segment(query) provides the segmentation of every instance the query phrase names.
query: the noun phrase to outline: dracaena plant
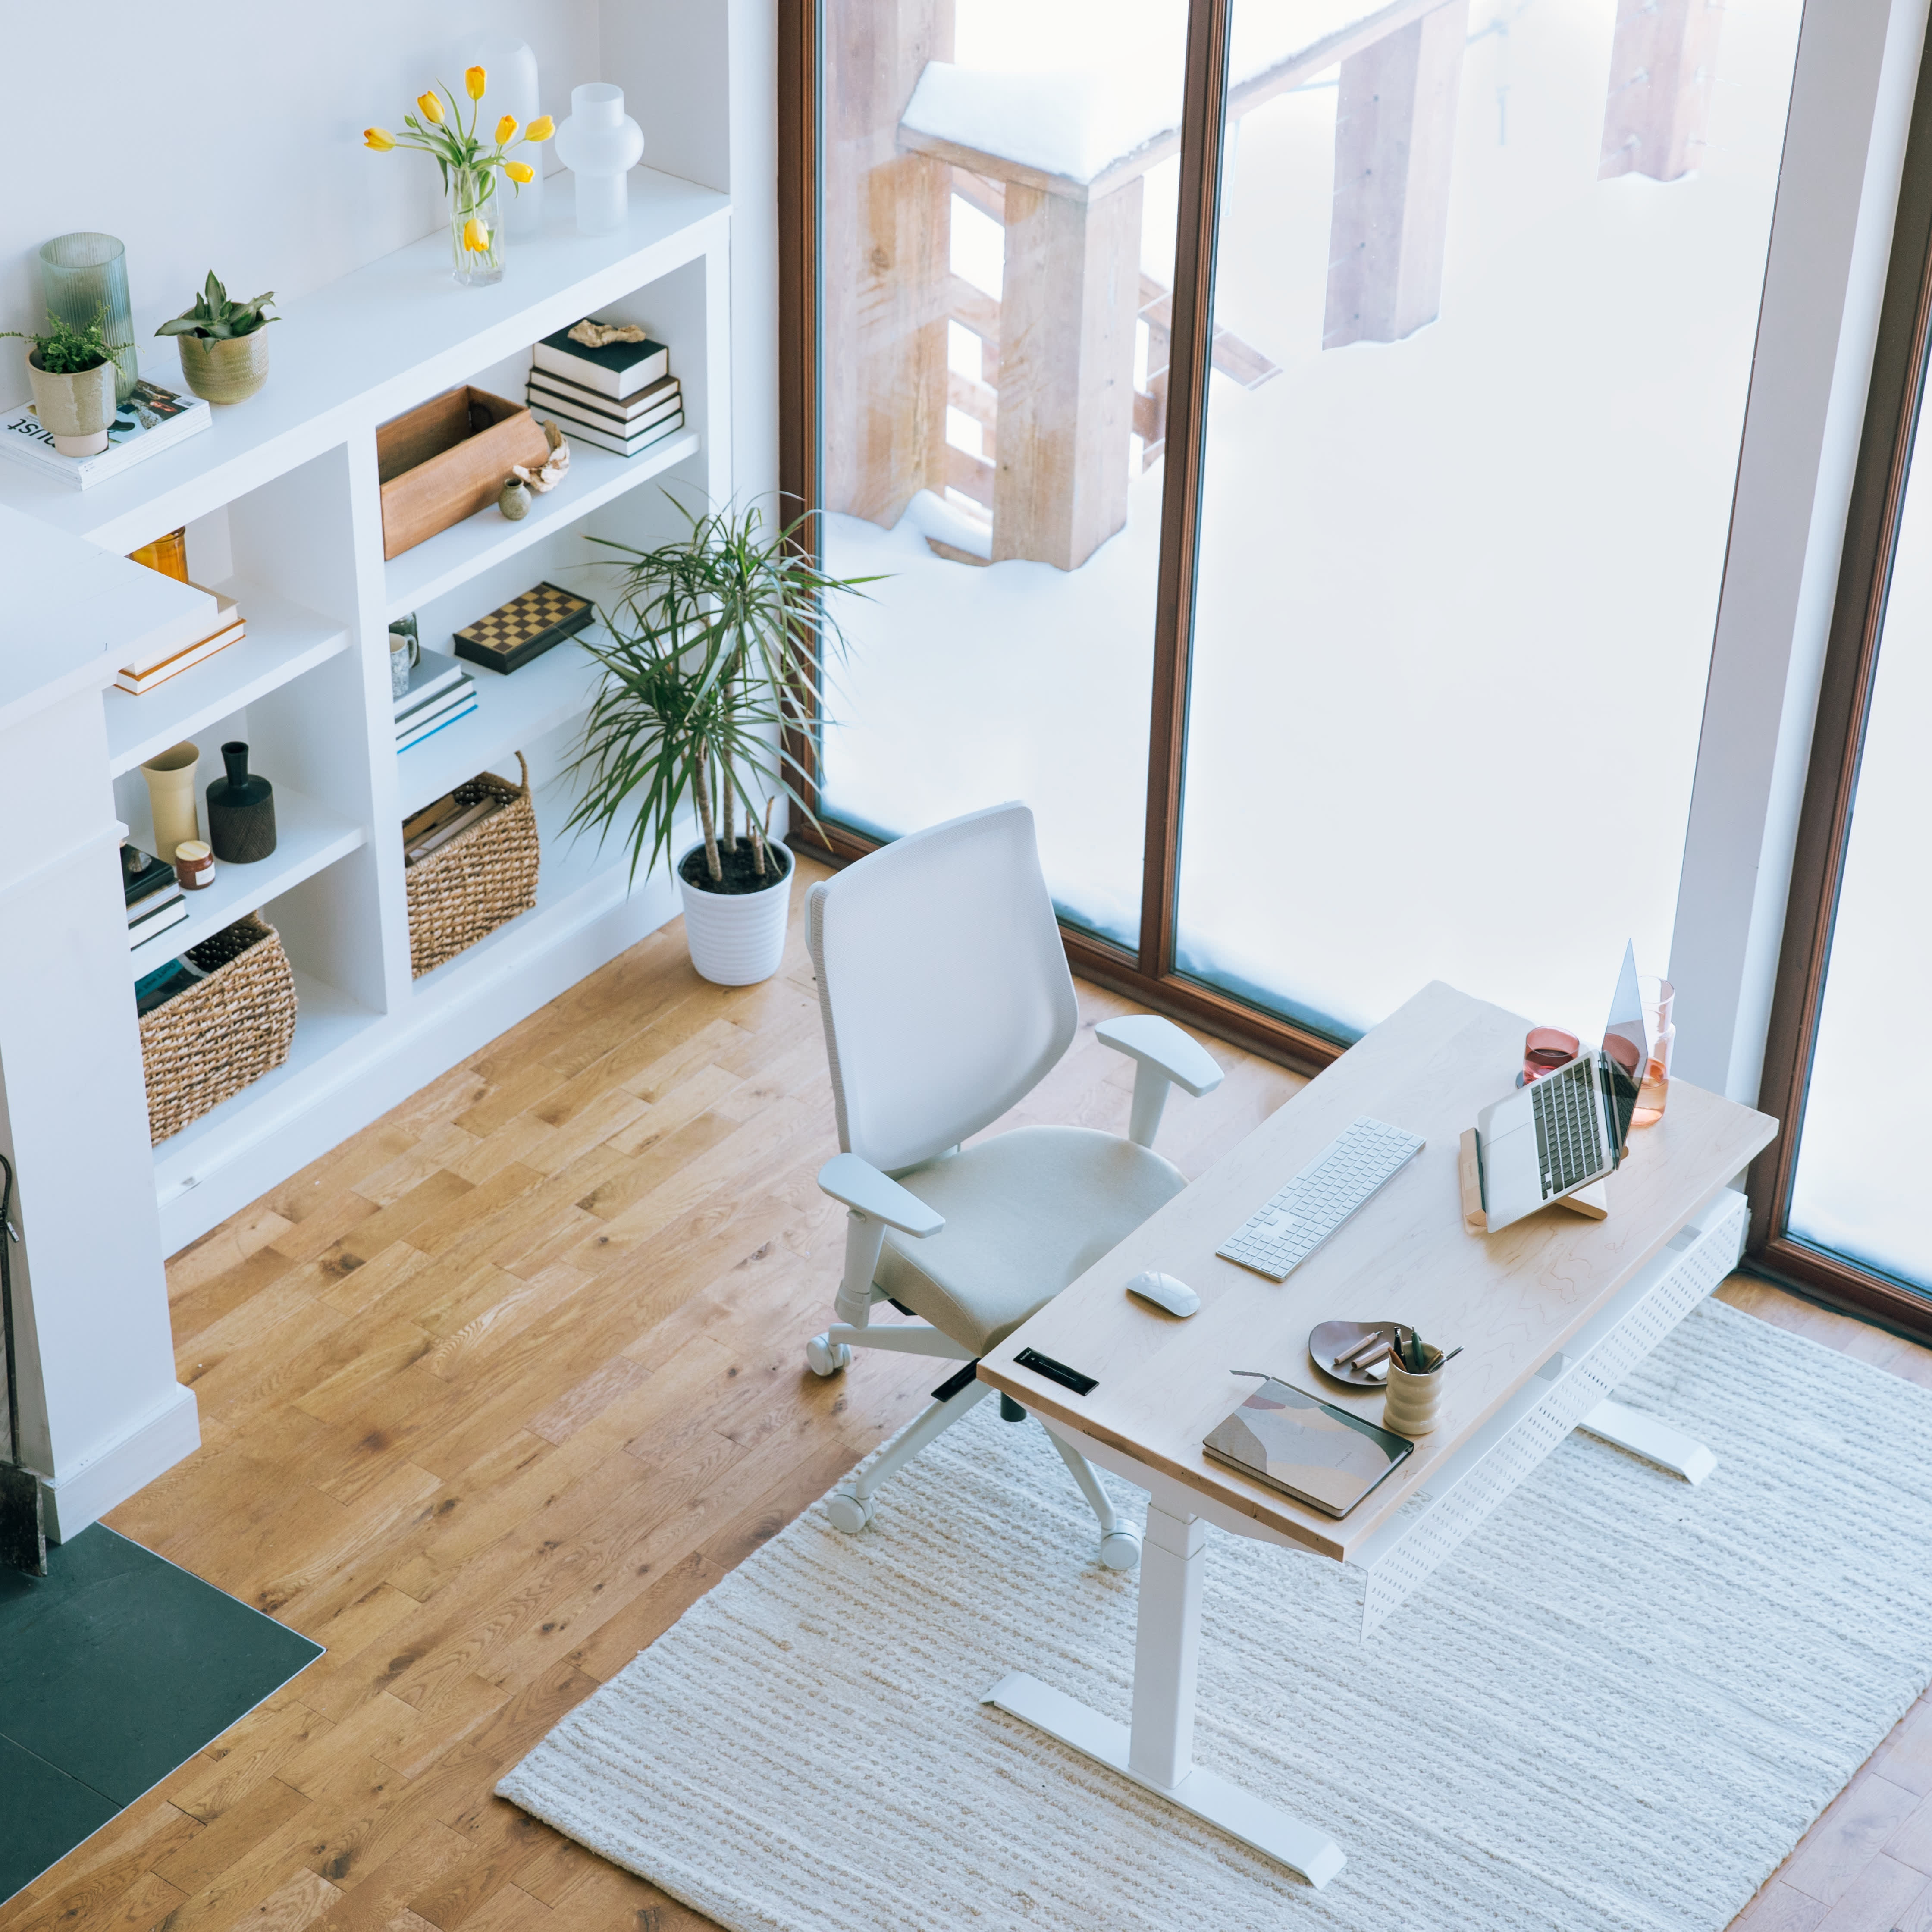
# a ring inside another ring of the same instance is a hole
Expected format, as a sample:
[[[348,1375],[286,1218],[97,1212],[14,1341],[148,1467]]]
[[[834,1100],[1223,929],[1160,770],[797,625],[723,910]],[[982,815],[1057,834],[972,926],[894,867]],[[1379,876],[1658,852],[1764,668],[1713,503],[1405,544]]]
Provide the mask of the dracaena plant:
[[[104,308],[83,327],[76,328],[59,316],[51,317],[47,332],[2,332],[0,335],[32,341],[40,369],[50,374],[84,374],[113,358],[113,350],[104,338]]]
[[[670,542],[644,549],[598,538],[621,574],[618,598],[601,616],[604,637],[584,639],[605,674],[580,736],[572,771],[582,788],[568,826],[595,830],[602,840],[626,820],[632,873],[668,854],[676,811],[688,801],[700,820],[706,883],[722,884],[724,857],[737,854],[736,813],[742,807],[754,876],[766,877],[768,862],[759,809],[782,796],[815,826],[817,822],[797,783],[805,775],[794,750],[811,730],[826,655],[844,650],[844,637],[826,602],[835,593],[860,594],[876,578],[836,578],[819,569],[804,536],[809,517],[769,526],[756,506],[697,514],[665,492],[686,527]]]
[[[265,315],[264,308],[274,300],[272,291],[242,302],[233,302],[212,270],[192,307],[180,316],[163,323],[156,332],[158,336],[193,336],[208,339],[224,340],[247,335],[280,317]]]

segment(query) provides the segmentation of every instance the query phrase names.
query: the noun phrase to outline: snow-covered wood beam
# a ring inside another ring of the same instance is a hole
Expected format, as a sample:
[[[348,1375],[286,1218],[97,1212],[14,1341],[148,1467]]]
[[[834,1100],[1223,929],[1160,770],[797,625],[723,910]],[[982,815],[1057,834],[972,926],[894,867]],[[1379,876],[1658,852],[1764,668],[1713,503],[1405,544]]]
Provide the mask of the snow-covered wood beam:
[[[1724,8],[1716,0],[1619,0],[1600,160],[1600,179],[1636,172],[1661,181],[1675,180],[1702,163]]]
[[[1343,61],[1341,66],[1335,141],[1336,160],[1324,348],[1336,348],[1359,340],[1397,341],[1436,318],[1439,309],[1457,107],[1467,30],[1468,0],[1450,0]]]
[[[919,489],[943,490],[948,471],[945,430],[951,170],[944,162],[901,149],[898,122],[928,62],[950,60],[952,50],[953,0],[828,0],[823,184],[824,490],[826,507],[891,526]]]

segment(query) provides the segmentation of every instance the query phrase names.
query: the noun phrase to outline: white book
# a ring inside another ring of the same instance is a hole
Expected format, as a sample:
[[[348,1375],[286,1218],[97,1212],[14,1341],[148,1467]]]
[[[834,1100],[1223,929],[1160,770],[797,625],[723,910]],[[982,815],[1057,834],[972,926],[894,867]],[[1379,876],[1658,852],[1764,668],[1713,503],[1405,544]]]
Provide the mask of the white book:
[[[681,385],[677,378],[668,376],[650,385],[634,396],[622,402],[541,370],[533,368],[526,380],[526,398],[533,409],[552,406],[570,409],[590,419],[628,433],[681,404]]]
[[[196,611],[193,626],[185,616],[169,626],[167,642],[154,633],[143,637],[136,647],[132,650],[120,668],[130,675],[142,676],[171,659],[183,650],[194,646],[234,625],[242,616],[232,597],[190,583],[187,587],[212,600],[212,609]]]
[[[118,411],[106,450],[92,457],[69,458],[55,449],[51,434],[43,428],[31,402],[0,416],[0,453],[70,488],[86,488],[211,426],[212,414],[206,401],[142,381]]]
[[[397,748],[399,752],[412,748],[462,718],[474,713],[478,708],[473,693],[469,694],[467,702],[417,730],[406,737],[399,739]]]
[[[138,674],[124,668],[116,674],[116,688],[139,695],[178,675],[242,639],[246,634],[244,622],[238,619],[223,629],[178,652],[146,671]]]
[[[164,886],[157,886],[128,904],[126,914],[130,928],[146,922],[165,907],[182,901],[185,891],[177,881],[171,879]]]
[[[473,682],[467,680],[440,694],[395,721],[395,734],[399,741],[460,705],[476,702]]]
[[[593,425],[576,421],[559,412],[555,420],[567,436],[578,438],[594,446],[626,457],[634,456],[664,440],[668,440],[683,427],[684,418],[681,410],[633,438],[624,439]]]
[[[190,912],[184,897],[178,897],[168,903],[154,915],[128,926],[130,950],[138,949],[159,934],[187,920]]]
[[[411,669],[408,688],[404,695],[394,700],[394,716],[399,724],[407,713],[460,682],[468,682],[470,674],[466,668],[452,655],[424,648],[420,650],[419,660]]]

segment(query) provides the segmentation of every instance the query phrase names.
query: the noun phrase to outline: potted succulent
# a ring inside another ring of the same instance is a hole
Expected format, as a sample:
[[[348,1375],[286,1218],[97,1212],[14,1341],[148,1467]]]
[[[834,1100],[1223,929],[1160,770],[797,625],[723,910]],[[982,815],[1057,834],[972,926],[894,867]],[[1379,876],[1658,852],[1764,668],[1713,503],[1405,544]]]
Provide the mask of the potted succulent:
[[[770,805],[780,796],[817,824],[790,778],[801,770],[790,747],[810,726],[824,649],[843,647],[843,635],[824,605],[830,592],[860,591],[872,578],[835,579],[818,569],[801,537],[806,518],[769,530],[757,508],[694,514],[672,499],[687,528],[675,539],[648,550],[595,539],[620,554],[622,589],[610,612],[600,612],[604,637],[583,639],[605,673],[570,769],[582,788],[568,827],[596,829],[601,839],[626,817],[632,874],[670,853],[680,808],[694,808],[700,834],[676,864],[693,966],[715,984],[746,985],[770,976],[782,962],[794,867],[790,853],[768,840]]]
[[[57,316],[52,319],[46,334],[5,331],[4,334],[33,343],[28,357],[28,375],[36,414],[61,455],[77,458],[98,454],[106,449],[116,412],[116,369],[112,349],[104,338],[104,310],[83,328],[77,328]]]
[[[161,325],[156,334],[176,338],[184,380],[193,393],[212,403],[235,404],[254,395],[265,384],[269,370],[264,326],[280,318],[264,315],[264,308],[274,299],[272,291],[241,303],[232,301],[212,270],[190,309]]]

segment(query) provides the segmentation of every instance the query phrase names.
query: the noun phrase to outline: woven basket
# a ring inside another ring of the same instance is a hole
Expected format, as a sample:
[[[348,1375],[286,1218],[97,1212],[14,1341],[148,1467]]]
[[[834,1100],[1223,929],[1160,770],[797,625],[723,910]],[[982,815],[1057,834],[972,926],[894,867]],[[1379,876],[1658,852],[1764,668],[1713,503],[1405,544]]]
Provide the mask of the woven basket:
[[[413,976],[419,978],[536,905],[540,862],[539,838],[526,761],[520,751],[517,754],[522,783],[515,786],[492,773],[482,773],[456,789],[452,796],[464,806],[494,796],[505,806],[405,872]]]
[[[276,931],[252,914],[194,948],[185,956],[208,975],[140,1019],[152,1142],[160,1142],[284,1063],[288,1054],[296,1022],[296,994],[290,964]]]

